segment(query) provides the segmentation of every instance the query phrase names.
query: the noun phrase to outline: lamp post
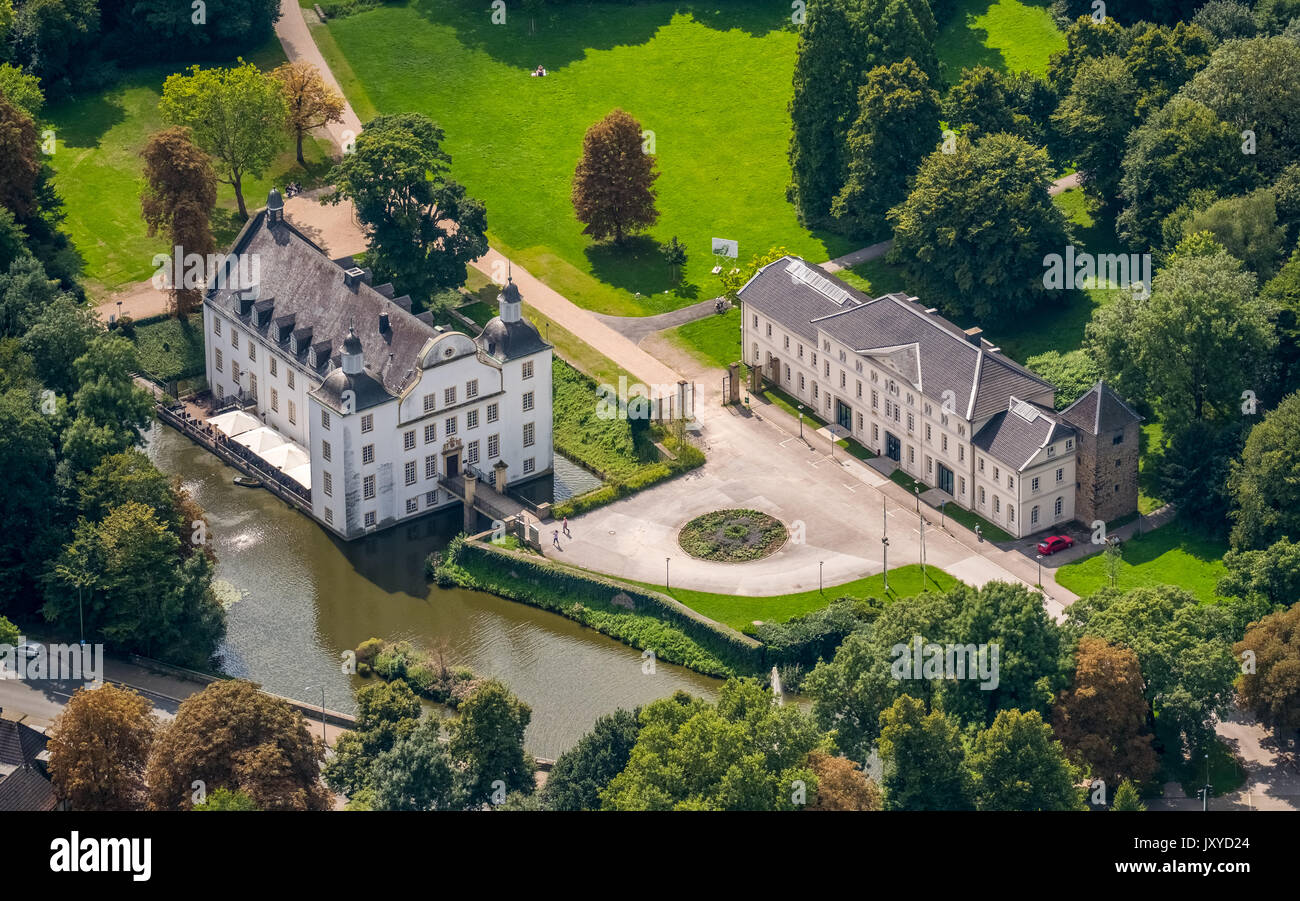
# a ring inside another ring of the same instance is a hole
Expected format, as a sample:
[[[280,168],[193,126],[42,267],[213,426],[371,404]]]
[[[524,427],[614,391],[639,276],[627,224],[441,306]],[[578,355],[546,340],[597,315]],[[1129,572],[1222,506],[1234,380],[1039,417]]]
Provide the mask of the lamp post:
[[[803,404],[798,405],[799,415],[800,434],[800,438],[803,439]]]
[[[1038,570],[1037,568],[1038,575],[1036,584],[1041,588],[1042,584],[1041,571],[1041,563],[1043,556],[1041,553],[1036,555],[1037,564]]]
[[[1204,756],[1206,763],[1206,781],[1202,790],[1203,804],[1203,812],[1208,812],[1208,796],[1211,790],[1210,779],[1210,770],[1209,755],[1208,751]]]
[[[819,561],[819,593],[824,593],[823,571],[824,561]]]
[[[914,484],[914,490],[916,498],[916,511],[919,517],[920,514],[919,505],[919,497],[920,491],[919,484]]]
[[[117,304],[118,314],[118,318],[120,321],[122,314],[122,301],[118,299]]]
[[[946,501],[941,502],[941,528],[945,528],[946,516]]]
[[[887,593],[889,589],[888,582],[888,575],[887,552],[889,541],[887,535],[887,517],[886,500],[882,495],[882,554],[883,576],[883,590]]]
[[[669,569],[670,557],[665,557],[665,592],[667,593],[669,589]]]

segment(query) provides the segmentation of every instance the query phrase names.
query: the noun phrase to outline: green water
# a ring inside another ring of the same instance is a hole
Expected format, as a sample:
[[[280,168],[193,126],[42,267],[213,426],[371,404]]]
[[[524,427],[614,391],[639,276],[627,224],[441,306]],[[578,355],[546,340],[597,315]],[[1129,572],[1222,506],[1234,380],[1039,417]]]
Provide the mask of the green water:
[[[332,537],[309,519],[265,491],[233,485],[236,472],[167,426],[156,424],[149,438],[149,453],[162,470],[180,476],[187,490],[207,512],[218,565],[215,577],[239,593],[230,609],[222,665],[226,673],[255,680],[269,691],[319,705],[323,685],[327,707],[352,712],[354,690],[365,681],[341,672],[341,654],[367,638],[406,639],[421,647],[446,646],[450,658],[484,676],[501,677],[533,710],[525,744],[533,754],[553,758],[576,742],[600,714],[649,702],[681,689],[713,699],[718,681],[660,661],[654,674],[643,674],[640,652],[553,614],[482,593],[441,589],[424,581],[423,566],[427,554],[445,546],[462,526],[459,508],[347,544]]]

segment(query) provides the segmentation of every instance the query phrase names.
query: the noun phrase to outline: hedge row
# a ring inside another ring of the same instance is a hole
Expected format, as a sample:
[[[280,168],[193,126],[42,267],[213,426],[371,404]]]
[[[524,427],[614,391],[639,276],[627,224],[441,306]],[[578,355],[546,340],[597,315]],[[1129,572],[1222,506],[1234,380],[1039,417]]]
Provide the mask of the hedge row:
[[[613,502],[702,465],[706,461],[702,451],[690,444],[686,444],[677,449],[677,459],[645,465],[626,478],[614,481],[555,505],[553,509],[553,516],[557,518],[573,516]]]
[[[653,650],[657,659],[676,663],[707,675],[722,677],[756,674],[764,668],[762,644],[724,625],[715,622],[665,596],[563,566],[540,557],[509,551],[459,536],[433,561],[432,572],[438,583],[480,590],[559,613],[636,648]]]

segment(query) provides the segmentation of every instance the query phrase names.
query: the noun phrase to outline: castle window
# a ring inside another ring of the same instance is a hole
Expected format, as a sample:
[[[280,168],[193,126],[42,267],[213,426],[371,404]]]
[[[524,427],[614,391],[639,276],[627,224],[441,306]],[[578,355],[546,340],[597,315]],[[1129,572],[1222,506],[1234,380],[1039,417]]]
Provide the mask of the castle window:
[[[1057,483],[1063,482],[1063,468],[1058,468],[1055,473],[1055,479]]]
[[[375,526],[376,522],[376,515],[374,511],[369,511],[364,514],[364,526],[367,528],[371,528]]]
[[[404,477],[406,485],[410,485],[415,484],[417,478],[416,463],[412,460],[404,463]]]
[[[1039,520],[1039,507],[1036,505],[1031,508],[1031,524],[1037,524]]]
[[[366,475],[363,480],[363,495],[364,499],[373,499],[375,495],[375,476],[371,475]],[[374,523],[367,523],[368,525]]]
[[[411,514],[416,513],[418,508],[418,498],[410,498],[406,500],[405,505],[406,513]]]
[[[1055,502],[1055,507],[1054,512],[1056,517],[1060,517],[1062,515],[1063,507],[1063,498],[1058,497]]]

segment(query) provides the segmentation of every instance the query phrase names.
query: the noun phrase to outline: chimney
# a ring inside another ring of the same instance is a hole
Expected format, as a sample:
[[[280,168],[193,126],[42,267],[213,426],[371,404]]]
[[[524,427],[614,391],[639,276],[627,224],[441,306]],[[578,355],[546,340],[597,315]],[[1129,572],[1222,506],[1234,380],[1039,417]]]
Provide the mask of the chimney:
[[[983,333],[982,328],[975,326],[964,331],[965,334],[969,342],[976,347],[980,346]]]
[[[365,271],[359,267],[353,266],[344,270],[345,281],[345,285],[355,291],[357,287],[365,278]]]

